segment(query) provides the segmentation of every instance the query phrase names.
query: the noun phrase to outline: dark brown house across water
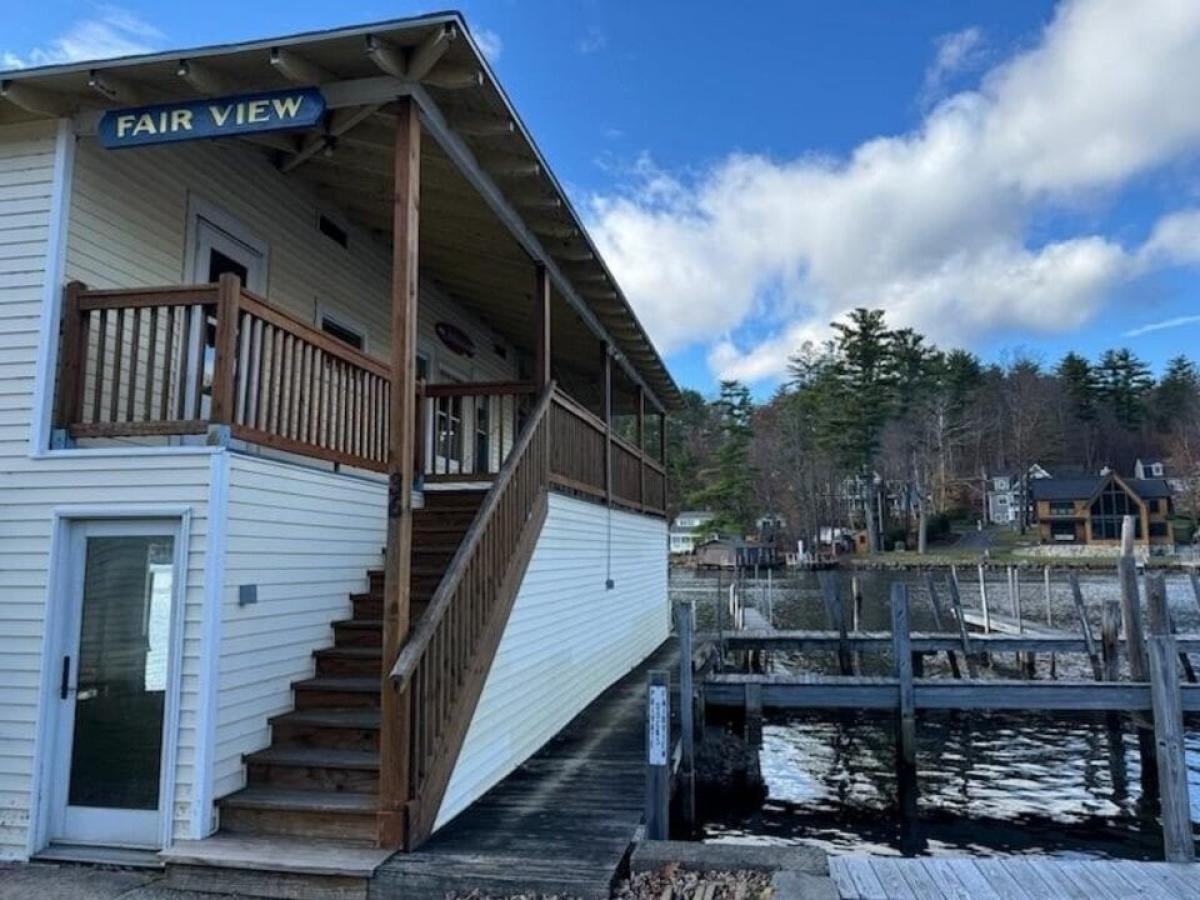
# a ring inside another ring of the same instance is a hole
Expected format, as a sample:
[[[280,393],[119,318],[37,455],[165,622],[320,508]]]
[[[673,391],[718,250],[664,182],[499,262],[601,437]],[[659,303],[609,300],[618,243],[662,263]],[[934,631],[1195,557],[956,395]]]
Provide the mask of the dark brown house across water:
[[[1130,515],[1135,519],[1135,541],[1142,546],[1173,547],[1174,539],[1170,518],[1173,508],[1170,487],[1165,479],[1124,479],[1113,472],[1105,475],[1039,479],[1031,481],[1030,490],[1035,506],[1040,539],[1043,544],[1117,545],[1120,541],[1123,517]]]

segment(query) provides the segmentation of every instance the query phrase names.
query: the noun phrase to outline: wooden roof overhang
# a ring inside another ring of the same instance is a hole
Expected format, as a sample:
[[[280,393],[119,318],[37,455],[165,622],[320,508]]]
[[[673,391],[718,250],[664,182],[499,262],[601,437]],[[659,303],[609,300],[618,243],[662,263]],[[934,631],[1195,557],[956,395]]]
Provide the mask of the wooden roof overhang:
[[[574,368],[581,379],[599,371],[600,344],[611,344],[617,366],[635,384],[645,388],[649,404],[672,409],[681,399],[676,384],[528,132],[520,121],[458,13],[440,13],[416,18],[259,41],[14,71],[0,75],[0,125],[52,117],[72,117],[80,134],[93,131],[104,109],[311,85],[320,86],[328,112],[320,126],[304,131],[270,133],[236,139],[270,157],[280,170],[311,184],[333,205],[360,224],[385,233],[392,229],[393,104],[398,96],[411,96],[418,104],[426,137],[422,144],[420,255],[422,271],[517,346],[529,347],[533,330],[534,263],[546,266],[553,292],[552,343],[555,366]]]

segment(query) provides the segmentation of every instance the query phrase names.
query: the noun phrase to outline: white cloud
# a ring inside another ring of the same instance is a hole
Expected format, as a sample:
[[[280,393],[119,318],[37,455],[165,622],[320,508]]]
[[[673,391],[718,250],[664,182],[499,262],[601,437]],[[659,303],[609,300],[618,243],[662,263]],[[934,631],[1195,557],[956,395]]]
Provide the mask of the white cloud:
[[[1086,324],[1120,284],[1154,266],[1200,260],[1200,211],[1166,215],[1142,248],[1127,248],[1102,234],[1066,234],[1042,245],[1030,241],[1031,220],[1048,211],[1102,200],[1133,177],[1200,150],[1200,4],[1192,0],[1068,0],[1033,46],[985,72],[978,88],[944,98],[911,133],[867,140],[844,159],[812,158],[782,160],[736,153],[697,173],[666,173],[642,158],[618,190],[590,201],[595,238],[655,340],[667,352],[698,343],[707,347],[714,373],[753,380],[779,377],[800,340],[826,335],[829,322],[857,305],[883,306],[892,322],[921,329],[940,342],[966,342],[999,328],[1060,332]]]
[[[12,69],[125,56],[151,52],[160,44],[164,36],[157,28],[130,12],[119,7],[101,6],[96,16],[77,21],[62,34],[52,39],[42,47],[35,47],[22,54],[12,50],[5,50],[0,56],[0,65],[7,69]]]
[[[1167,330],[1191,324],[1200,324],[1200,315],[1190,315],[1177,317],[1141,326],[1124,332],[1123,337],[1137,337],[1145,334],[1163,330]]]
[[[983,31],[977,25],[962,30],[944,35],[937,39],[935,57],[925,72],[923,95],[927,101],[935,100],[942,94],[947,81],[956,76],[979,65],[983,61],[985,44]]]
[[[501,55],[503,47],[503,42],[500,36],[496,31],[482,27],[476,27],[472,31],[475,41],[480,51],[490,62],[495,63]]]

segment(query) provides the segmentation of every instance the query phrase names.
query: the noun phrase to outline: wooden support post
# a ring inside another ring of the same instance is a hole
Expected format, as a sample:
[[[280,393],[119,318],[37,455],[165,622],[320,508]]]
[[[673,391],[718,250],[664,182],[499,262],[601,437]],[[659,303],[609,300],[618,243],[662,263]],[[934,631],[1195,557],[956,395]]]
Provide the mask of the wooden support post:
[[[540,263],[536,265],[534,293],[535,351],[534,379],[537,396],[541,394],[552,378],[551,351],[551,284],[545,266]]]
[[[212,424],[228,426],[234,423],[234,411],[235,366],[237,353],[239,304],[242,284],[236,274],[226,272],[219,277],[217,303],[210,419]]]
[[[976,654],[972,654],[956,570],[952,567],[950,577],[947,581],[965,659],[969,676],[973,679],[978,678],[978,664]]]
[[[648,672],[646,718],[646,784],[645,807],[646,838],[652,840],[666,840],[669,836],[670,761],[671,749],[669,674],[661,669]]]
[[[681,810],[685,826],[690,833],[695,825],[695,739],[694,716],[695,710],[693,676],[694,634],[694,609],[691,601],[683,601],[676,608],[676,620],[680,657],[680,715],[682,747],[680,777]]]
[[[80,296],[87,287],[81,282],[73,281],[66,286],[62,316],[62,336],[58,369],[57,401],[54,420],[56,428],[65,429],[81,418],[84,375],[87,350],[87,333],[84,316],[80,309]]]
[[[645,490],[646,473],[645,458],[645,391],[639,384],[637,388],[638,406],[636,430],[639,453],[638,463],[639,467],[639,504],[644,510],[646,501]]]
[[[1092,637],[1086,613],[1086,609],[1077,573],[1071,572],[1068,576],[1073,600],[1077,613],[1088,656],[1092,666],[1095,680],[1103,681],[1105,676],[1103,664]]]
[[[935,628],[938,633],[943,633],[943,620],[941,606],[932,572],[927,572],[927,588],[929,592],[931,607]],[[960,680],[962,676],[954,651],[947,650],[947,657],[953,677]]]
[[[1043,573],[1044,599],[1046,611],[1046,623],[1049,628],[1053,628],[1051,584],[1051,571],[1049,566],[1044,566]],[[1052,679],[1056,678],[1056,654],[1050,653],[1050,676]]]
[[[841,675],[852,675],[853,671],[844,612],[837,579],[833,572],[823,571],[818,574],[828,622],[831,629],[837,631],[839,637],[838,654],[839,670]]]
[[[899,722],[898,736],[900,758],[907,765],[915,765],[916,742],[915,723],[915,696],[913,682],[911,643],[909,629],[908,600],[907,586],[898,582],[890,587],[893,651],[899,690],[898,706]]]
[[[1190,818],[1189,788],[1183,736],[1182,702],[1177,667],[1178,654],[1175,639],[1172,633],[1163,574],[1156,573],[1148,576],[1146,582],[1150,635],[1147,641],[1158,777],[1165,856],[1168,862],[1189,863],[1194,861],[1195,851]]]
[[[1121,554],[1118,564],[1121,594],[1121,606],[1125,640],[1132,681],[1146,682],[1149,676],[1141,614],[1141,609],[1136,562],[1134,555],[1134,535],[1135,521],[1133,516],[1125,516],[1122,525]]]
[[[1104,677],[1105,681],[1115,681],[1119,679],[1120,664],[1119,659],[1119,639],[1121,614],[1119,601],[1115,596],[1105,600],[1102,610],[1102,629],[1101,634]]]
[[[753,747],[761,746],[762,741],[763,715],[762,684],[757,682],[745,684],[744,732],[744,738],[747,744]]]
[[[990,633],[991,629],[990,624],[990,615],[985,574],[985,569],[983,564],[978,564],[978,577],[980,589],[981,609],[983,620],[984,633]]]
[[[409,842],[409,812],[410,790],[410,694],[396,691],[389,673],[408,635],[410,623],[410,590],[415,404],[415,370],[418,288],[418,247],[421,129],[417,106],[411,98],[401,97],[397,101],[394,159],[393,258],[392,280],[389,417],[387,534],[382,636],[382,690],[380,714],[380,772],[379,843],[385,847],[401,847]]]
[[[603,351],[603,418],[605,425],[605,448],[604,452],[605,468],[605,490],[606,504],[611,508],[613,495],[612,484],[612,364],[610,347],[606,343],[602,345]]]

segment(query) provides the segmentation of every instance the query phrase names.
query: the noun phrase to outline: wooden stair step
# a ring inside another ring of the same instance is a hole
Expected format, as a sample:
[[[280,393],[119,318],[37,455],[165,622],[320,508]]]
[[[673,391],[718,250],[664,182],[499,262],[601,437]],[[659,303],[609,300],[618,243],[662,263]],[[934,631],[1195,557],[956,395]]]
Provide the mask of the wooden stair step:
[[[332,622],[334,632],[336,647],[354,646],[369,646],[382,645],[382,619],[347,619]]]
[[[320,649],[313,652],[316,663],[316,675],[321,676],[367,676],[382,677],[382,642],[375,646],[353,645]]]
[[[272,785],[251,785],[220,800],[222,830],[234,834],[281,835],[371,841],[377,837],[378,796],[374,793],[283,788]]]
[[[307,709],[317,707],[345,708],[350,707],[376,707],[380,704],[381,682],[380,677],[326,676],[319,676],[297,681],[292,684],[297,709]]]
[[[299,790],[283,790],[272,788],[250,786],[229,795],[219,801],[222,808],[310,812],[337,815],[374,814],[378,809],[378,796],[373,794],[354,794],[325,791]]]
[[[328,709],[298,710],[274,716],[270,720],[270,724],[274,725],[278,723],[309,727],[330,728],[348,728],[368,730],[378,730],[380,726],[380,714],[378,710],[357,708],[343,709]]]
[[[351,708],[319,707],[297,710],[270,718],[273,740],[279,744],[285,743],[342,749],[378,750],[380,735],[380,715],[378,709],[360,706]]]
[[[247,763],[295,767],[314,767],[354,769],[368,771],[377,771],[379,767],[379,753],[372,751],[312,747],[303,745],[281,744],[244,755],[244,759]]]
[[[305,874],[369,878],[379,866],[395,852],[350,841],[312,841],[300,839],[286,839],[274,836],[232,835],[219,833],[198,841],[177,841],[158,855],[168,866],[173,864]]]

